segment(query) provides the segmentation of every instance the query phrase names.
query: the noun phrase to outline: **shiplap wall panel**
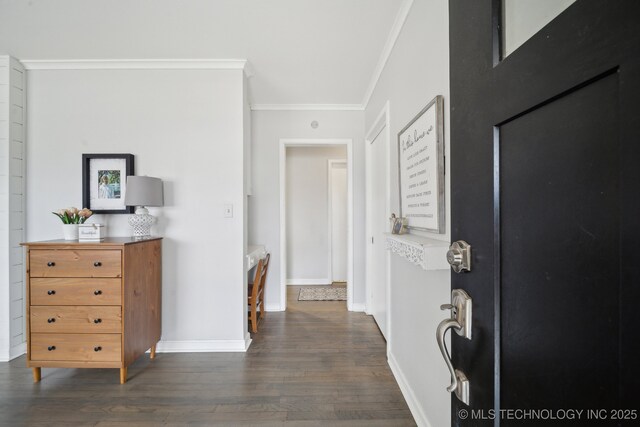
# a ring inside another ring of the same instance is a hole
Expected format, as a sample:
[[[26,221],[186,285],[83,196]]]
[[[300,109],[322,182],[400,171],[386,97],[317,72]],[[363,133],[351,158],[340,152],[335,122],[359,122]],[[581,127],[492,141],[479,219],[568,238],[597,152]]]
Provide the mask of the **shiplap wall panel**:
[[[0,361],[9,360],[11,341],[10,292],[10,267],[9,222],[9,195],[10,191],[9,176],[9,92],[9,57],[0,55]]]
[[[23,142],[23,139],[24,129],[22,124],[11,122],[10,129],[10,133],[12,140]]]
[[[20,243],[25,240],[24,223],[25,207],[24,186],[25,158],[25,97],[26,77],[24,68],[17,60],[8,56],[0,56],[0,244],[2,248],[0,252],[0,360],[9,360],[23,353],[25,340],[24,257]]]
[[[19,62],[12,58],[11,62],[11,66],[9,71],[10,75],[11,86],[15,87],[21,90],[25,89],[24,88],[24,69]],[[24,105],[20,103],[19,105]]]
[[[24,297],[24,290],[20,283],[14,283],[10,285],[10,299],[11,301],[18,300]]]
[[[8,185],[9,191],[13,194],[24,194],[24,181],[23,177],[14,177],[9,181]],[[7,179],[8,181],[8,176]]]
[[[24,182],[25,162],[24,155],[25,133],[25,117],[24,110],[26,97],[25,90],[25,69],[15,58],[10,58],[9,70],[10,76],[10,120],[11,124],[10,133],[10,191],[11,195],[10,202],[9,227],[11,231],[11,239],[10,244],[12,249],[20,249],[20,243],[25,240],[24,219],[25,211]],[[10,359],[23,353],[21,349],[25,341],[25,301],[22,295],[17,295],[12,299],[10,308],[11,320],[11,342]],[[24,288],[24,280],[25,268],[22,256],[18,257],[10,257],[11,270],[10,279],[10,285],[17,285]],[[11,186],[12,181],[19,181],[20,186]]]
[[[23,159],[23,142],[18,140],[12,140],[9,145],[10,149],[9,148],[11,158],[21,160]]]

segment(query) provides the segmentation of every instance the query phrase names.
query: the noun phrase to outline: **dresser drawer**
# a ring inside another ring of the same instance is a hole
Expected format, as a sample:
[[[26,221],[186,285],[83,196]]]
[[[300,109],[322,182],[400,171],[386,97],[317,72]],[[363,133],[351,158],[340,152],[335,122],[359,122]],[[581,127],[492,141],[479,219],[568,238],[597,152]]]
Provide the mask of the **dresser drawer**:
[[[30,281],[30,301],[31,305],[121,305],[121,279],[95,278],[32,278]]]
[[[107,361],[116,362],[121,360],[121,334],[58,334],[32,333],[30,345],[30,360],[35,361]]]
[[[117,250],[70,250],[31,250],[29,262],[30,268],[30,277],[121,277],[121,251]]]
[[[35,332],[58,333],[121,333],[121,307],[117,306],[30,306],[30,331]]]

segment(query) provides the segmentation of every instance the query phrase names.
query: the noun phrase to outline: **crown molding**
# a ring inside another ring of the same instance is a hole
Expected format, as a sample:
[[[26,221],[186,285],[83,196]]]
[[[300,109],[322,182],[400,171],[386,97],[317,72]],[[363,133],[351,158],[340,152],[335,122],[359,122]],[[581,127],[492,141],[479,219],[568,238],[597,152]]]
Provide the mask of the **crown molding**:
[[[162,69],[166,70],[177,69],[213,69],[217,70],[230,69],[236,69],[243,70],[248,78],[254,74],[247,59],[92,59],[70,60],[39,60],[35,59],[33,60],[20,60],[27,70],[122,70],[145,69]]]
[[[363,105],[359,104],[255,104],[250,107],[254,111],[363,111],[364,109]]]
[[[404,0],[398,11],[394,22],[392,26],[381,54],[362,102],[362,106],[366,108],[371,98],[383,71],[394,47],[408,16],[410,10],[413,4],[414,0]]]

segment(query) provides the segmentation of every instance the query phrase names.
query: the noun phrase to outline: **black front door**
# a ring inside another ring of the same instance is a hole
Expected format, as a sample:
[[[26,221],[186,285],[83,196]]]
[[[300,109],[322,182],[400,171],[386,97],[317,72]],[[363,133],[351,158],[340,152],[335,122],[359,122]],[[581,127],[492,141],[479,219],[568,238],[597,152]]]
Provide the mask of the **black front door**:
[[[640,1],[631,0],[578,0],[504,60],[500,54],[500,0],[450,0],[452,241],[464,240],[472,246],[472,271],[452,275],[452,289],[464,289],[473,300],[473,330],[471,341],[452,334],[452,365],[465,373],[470,383],[470,405],[452,397],[452,417],[454,426],[499,425],[640,425],[640,267],[640,129]]]

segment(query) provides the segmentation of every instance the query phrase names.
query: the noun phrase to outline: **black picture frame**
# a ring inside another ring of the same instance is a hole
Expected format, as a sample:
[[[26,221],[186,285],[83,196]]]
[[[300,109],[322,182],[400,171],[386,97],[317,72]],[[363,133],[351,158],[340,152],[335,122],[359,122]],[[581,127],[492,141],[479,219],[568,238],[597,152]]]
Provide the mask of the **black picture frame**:
[[[91,185],[92,173],[92,162],[99,160],[124,160],[125,164],[125,176],[120,175],[120,181],[126,182],[126,177],[135,174],[134,161],[134,154],[118,154],[100,153],[98,154],[82,154],[82,206],[91,210],[96,214],[130,214],[134,212],[134,206],[128,206],[124,205],[124,197],[120,197],[122,202],[122,209],[118,208],[102,208],[92,201],[92,190]]]

